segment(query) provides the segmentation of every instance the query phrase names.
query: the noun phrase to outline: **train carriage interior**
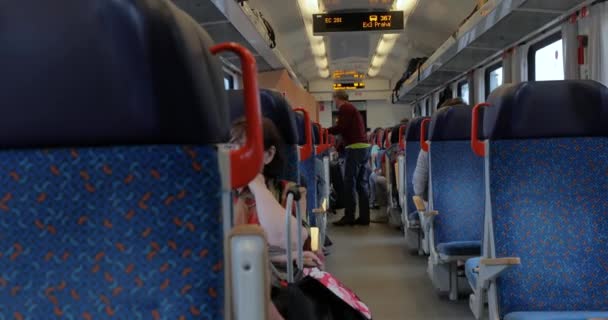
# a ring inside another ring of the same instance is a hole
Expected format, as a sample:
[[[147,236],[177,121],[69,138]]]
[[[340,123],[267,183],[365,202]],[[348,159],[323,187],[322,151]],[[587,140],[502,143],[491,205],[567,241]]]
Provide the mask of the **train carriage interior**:
[[[0,2],[0,97],[5,116],[0,119],[0,319],[29,320],[62,319],[407,320],[608,320],[608,0],[6,0]]]

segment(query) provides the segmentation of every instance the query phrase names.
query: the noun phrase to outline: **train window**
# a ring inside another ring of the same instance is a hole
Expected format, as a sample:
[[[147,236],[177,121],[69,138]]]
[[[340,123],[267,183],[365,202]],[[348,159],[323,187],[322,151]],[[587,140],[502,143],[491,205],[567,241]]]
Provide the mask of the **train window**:
[[[531,46],[528,53],[529,71],[529,81],[564,80],[563,51],[561,32],[558,32]]]
[[[469,84],[467,80],[466,80],[459,83],[458,84],[458,96],[463,99],[464,102],[468,104],[469,104]]]
[[[502,61],[496,64],[491,66],[486,69],[485,76],[485,94],[487,98],[493,90],[502,85],[503,81],[503,72]]]
[[[234,76],[229,74],[224,73],[224,81],[225,89],[228,90],[236,89],[235,86],[234,80]]]

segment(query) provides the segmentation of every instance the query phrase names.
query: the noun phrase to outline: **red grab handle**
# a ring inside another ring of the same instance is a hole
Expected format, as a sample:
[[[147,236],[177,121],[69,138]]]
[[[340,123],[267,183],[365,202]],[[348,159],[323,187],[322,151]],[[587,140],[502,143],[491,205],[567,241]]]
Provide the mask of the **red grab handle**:
[[[399,146],[402,151],[405,149],[405,135],[404,137],[405,130],[407,127],[407,125],[401,125],[399,131]]]
[[[471,137],[471,148],[475,154],[481,157],[485,157],[485,143],[479,140],[478,136],[479,128],[479,109],[483,107],[487,107],[491,105],[488,103],[480,103],[475,106],[472,110],[472,114]]]
[[[427,141],[426,142],[426,137],[428,128],[428,124],[432,121],[428,118],[421,121],[421,128],[420,141],[421,147],[425,152],[429,152],[429,145]]]
[[[257,79],[257,65],[254,57],[249,50],[242,46],[233,42],[219,44],[214,46],[210,50],[213,54],[217,54],[221,52],[230,51],[238,55],[241,61],[244,88],[245,110],[245,114],[247,121],[247,135],[245,145],[235,150],[231,150],[230,154],[231,188],[237,188],[244,187],[258,175],[263,166],[263,134],[262,127],[258,84]]]
[[[306,142],[304,146],[300,150],[300,161],[307,160],[312,154],[312,147],[313,143],[312,138],[312,127],[309,115],[307,111],[303,108],[297,108],[293,110],[296,112],[302,112],[304,116],[305,128],[305,134]]]

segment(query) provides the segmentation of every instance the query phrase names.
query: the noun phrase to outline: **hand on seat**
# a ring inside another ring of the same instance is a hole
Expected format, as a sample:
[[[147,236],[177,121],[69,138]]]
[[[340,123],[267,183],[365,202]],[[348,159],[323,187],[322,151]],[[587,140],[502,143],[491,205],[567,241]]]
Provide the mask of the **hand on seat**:
[[[324,267],[324,263],[318,255],[313,252],[309,251],[305,251],[303,254],[303,262],[305,267],[317,267],[321,269]],[[277,255],[279,256],[272,257],[271,260],[274,263],[286,263],[287,257],[286,255]],[[294,251],[292,255],[294,262],[297,258],[297,251]]]

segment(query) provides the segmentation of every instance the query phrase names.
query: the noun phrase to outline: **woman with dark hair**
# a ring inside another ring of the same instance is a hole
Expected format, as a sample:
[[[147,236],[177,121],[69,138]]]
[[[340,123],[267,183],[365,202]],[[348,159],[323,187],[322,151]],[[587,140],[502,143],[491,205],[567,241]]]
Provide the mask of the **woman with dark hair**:
[[[298,228],[302,228],[302,244],[309,236],[306,228],[297,224],[296,218],[292,217],[291,228],[292,239],[290,248],[286,248],[286,236],[285,221],[287,194],[290,189],[296,187],[296,183],[280,179],[284,165],[284,142],[273,122],[265,117],[263,121],[264,149],[264,165],[262,171],[248,186],[237,191],[234,210],[234,221],[236,225],[243,224],[259,224],[265,231],[270,248],[272,262],[285,263],[286,257],[285,250],[297,250],[297,244],[296,236]],[[240,145],[244,143],[246,139],[247,122],[243,119],[235,121],[231,131],[231,143]],[[323,266],[318,256],[311,252],[305,252],[304,257],[306,266]],[[299,203],[301,212],[306,212],[306,198],[305,189],[300,188],[301,199]]]

